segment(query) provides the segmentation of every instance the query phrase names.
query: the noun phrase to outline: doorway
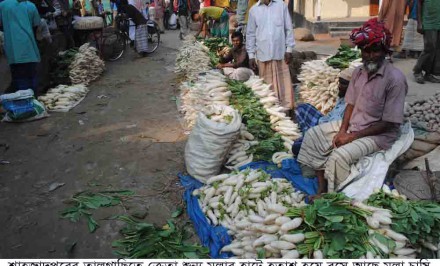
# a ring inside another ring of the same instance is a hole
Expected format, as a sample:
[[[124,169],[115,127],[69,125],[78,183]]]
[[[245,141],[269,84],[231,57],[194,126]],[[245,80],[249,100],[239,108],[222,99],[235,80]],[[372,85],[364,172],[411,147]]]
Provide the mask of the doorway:
[[[379,0],[370,0],[370,16],[377,16],[379,13]]]

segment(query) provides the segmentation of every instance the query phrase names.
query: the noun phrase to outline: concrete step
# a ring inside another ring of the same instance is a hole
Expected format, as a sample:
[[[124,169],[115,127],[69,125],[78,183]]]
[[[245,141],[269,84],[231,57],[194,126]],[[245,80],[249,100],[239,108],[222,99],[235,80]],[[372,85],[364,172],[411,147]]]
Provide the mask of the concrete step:
[[[361,27],[361,25],[360,25],[356,27],[329,27],[329,31],[332,32],[341,32],[339,31],[347,32],[351,32],[353,29]]]
[[[330,31],[329,33],[331,37],[341,37],[348,38],[350,36],[351,32],[352,31]]]

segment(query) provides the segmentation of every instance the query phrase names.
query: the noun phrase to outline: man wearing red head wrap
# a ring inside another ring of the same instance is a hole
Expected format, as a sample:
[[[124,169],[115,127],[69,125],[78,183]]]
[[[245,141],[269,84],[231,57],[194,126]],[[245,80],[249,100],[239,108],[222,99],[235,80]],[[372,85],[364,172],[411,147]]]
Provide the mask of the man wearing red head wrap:
[[[349,180],[351,165],[363,157],[377,151],[389,149],[397,138],[400,126],[403,122],[404,103],[408,88],[404,74],[389,62],[385,60],[385,56],[390,53],[391,34],[378,19],[372,19],[365,23],[361,28],[353,30],[351,37],[352,42],[361,49],[363,65],[354,70],[345,97],[346,107],[342,121],[335,121],[319,125],[308,130],[305,135],[301,149],[298,155],[298,161],[314,169],[319,181],[318,194],[326,192],[341,191],[354,180]]]

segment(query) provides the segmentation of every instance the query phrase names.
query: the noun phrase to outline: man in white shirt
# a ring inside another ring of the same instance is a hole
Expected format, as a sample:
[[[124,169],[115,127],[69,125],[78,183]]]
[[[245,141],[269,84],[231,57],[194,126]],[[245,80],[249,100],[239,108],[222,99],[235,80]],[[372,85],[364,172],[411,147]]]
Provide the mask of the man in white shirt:
[[[250,63],[251,68],[255,70],[258,68],[259,76],[264,79],[266,83],[271,84],[279,99],[283,107],[292,110],[294,106],[294,97],[293,88],[288,65],[292,59],[292,51],[295,45],[291,18],[289,14],[287,5],[281,0],[261,0],[250,9],[246,37],[246,48],[249,55]]]

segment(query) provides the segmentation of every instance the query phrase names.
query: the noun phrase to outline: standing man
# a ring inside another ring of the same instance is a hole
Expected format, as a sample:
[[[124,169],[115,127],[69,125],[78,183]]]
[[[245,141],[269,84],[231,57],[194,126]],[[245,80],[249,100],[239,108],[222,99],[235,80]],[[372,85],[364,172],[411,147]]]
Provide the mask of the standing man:
[[[190,5],[190,1],[188,0],[175,0],[177,1],[180,30],[180,39],[183,40],[189,33],[189,25]]]
[[[417,20],[418,18],[417,31],[424,35],[424,49],[413,70],[416,82],[422,84],[426,81],[436,83],[440,83],[440,79],[436,78],[433,74],[440,75],[440,0],[418,0],[418,13]],[[422,70],[426,73],[423,75]]]
[[[404,18],[406,6],[406,0],[383,0],[378,17],[381,22],[385,23],[385,27],[390,31],[392,35],[391,46],[394,50],[400,46],[403,29]]]
[[[32,89],[35,93],[38,85],[37,78],[37,65],[40,61],[40,56],[35,37],[35,32],[40,23],[40,18],[36,6],[29,1],[6,0],[0,3],[0,25],[3,29],[4,33],[4,46],[7,59],[11,71],[12,83],[11,91],[7,92],[14,92],[18,90],[23,90]]]
[[[359,29],[355,29],[351,35],[351,41],[361,49],[363,65],[354,71],[345,96],[346,107],[342,121],[335,121],[319,125],[308,130],[305,135],[298,157],[298,161],[314,169],[318,178],[318,194],[329,192],[340,191],[353,180],[347,180],[350,174],[351,165],[363,157],[377,151],[389,149],[398,137],[399,128],[403,121],[405,99],[408,89],[405,75],[384,58],[390,50],[391,33],[375,18],[368,21]]]
[[[273,88],[279,99],[282,106],[290,110],[294,108],[294,93],[288,65],[292,59],[292,51],[295,45],[292,23],[287,6],[282,0],[261,0],[250,9],[246,38],[246,47],[250,60],[250,66],[255,72],[258,67],[259,75],[267,83],[273,85]]]
[[[120,12],[125,14],[132,20],[135,26],[135,48],[138,53],[143,56],[146,56],[148,49],[148,29],[147,20],[141,12],[133,5],[129,4],[127,0],[121,0]]]

